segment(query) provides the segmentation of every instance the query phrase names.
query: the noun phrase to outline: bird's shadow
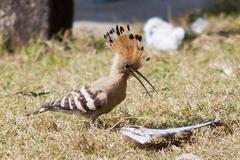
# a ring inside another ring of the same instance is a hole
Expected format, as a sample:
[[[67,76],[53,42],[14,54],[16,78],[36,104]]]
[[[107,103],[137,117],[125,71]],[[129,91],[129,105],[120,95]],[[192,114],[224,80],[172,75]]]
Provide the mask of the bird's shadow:
[[[194,143],[195,141],[195,140],[192,135],[193,135],[191,131],[183,133],[182,134],[177,136],[175,135],[166,137],[162,137],[158,140],[154,140],[144,144],[134,143],[134,146],[140,149],[146,150],[148,151],[152,151],[165,150],[170,148],[174,146],[177,147],[181,148],[185,144]]]

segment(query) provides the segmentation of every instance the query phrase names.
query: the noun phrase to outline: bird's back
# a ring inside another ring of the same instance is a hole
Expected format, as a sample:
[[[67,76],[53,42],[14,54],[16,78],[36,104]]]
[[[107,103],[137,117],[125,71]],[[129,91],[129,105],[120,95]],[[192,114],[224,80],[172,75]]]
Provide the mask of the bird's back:
[[[62,96],[54,101],[42,104],[38,110],[33,113],[36,114],[44,112],[49,110],[52,111],[56,111],[70,113],[78,114],[90,119],[94,121],[101,115],[109,112],[116,106],[124,100],[126,96],[126,89],[127,85],[126,81],[119,80],[119,77],[114,77],[106,76],[90,84],[82,86],[80,90],[73,90],[64,96]]]

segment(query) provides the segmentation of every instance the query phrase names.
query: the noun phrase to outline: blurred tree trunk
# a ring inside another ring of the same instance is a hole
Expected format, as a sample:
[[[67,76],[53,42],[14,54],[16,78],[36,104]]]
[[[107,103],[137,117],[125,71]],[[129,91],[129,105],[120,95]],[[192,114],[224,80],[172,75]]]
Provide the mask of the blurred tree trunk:
[[[1,0],[0,7],[0,34],[9,38],[10,45],[13,47],[19,47],[23,45],[28,42],[32,38],[39,36],[43,38],[51,38],[58,33],[63,34],[66,30],[70,30],[72,26],[73,20],[74,4],[73,0]]]

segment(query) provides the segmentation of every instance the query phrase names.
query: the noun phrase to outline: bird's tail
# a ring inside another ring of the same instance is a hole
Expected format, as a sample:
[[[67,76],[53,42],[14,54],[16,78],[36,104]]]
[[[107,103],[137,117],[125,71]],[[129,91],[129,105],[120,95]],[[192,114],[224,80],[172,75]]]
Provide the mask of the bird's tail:
[[[37,109],[33,112],[26,115],[28,115],[28,116],[32,115],[36,115],[50,110],[55,110],[56,109],[55,105],[52,104],[54,103],[49,102],[51,103],[46,103],[42,105]]]

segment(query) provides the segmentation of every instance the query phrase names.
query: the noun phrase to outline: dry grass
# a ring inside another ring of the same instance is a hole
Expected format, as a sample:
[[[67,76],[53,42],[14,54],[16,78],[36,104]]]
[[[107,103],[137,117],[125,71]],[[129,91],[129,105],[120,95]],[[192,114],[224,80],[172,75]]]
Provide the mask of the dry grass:
[[[178,52],[171,54],[163,54],[152,59],[151,63],[145,65],[142,71],[153,83],[160,92],[151,99],[143,94],[144,90],[134,79],[130,79],[127,99],[109,114],[101,117],[101,122],[98,128],[90,128],[88,122],[74,115],[69,115],[58,113],[47,113],[37,116],[26,117],[26,114],[40,104],[72,89],[80,87],[84,83],[92,81],[101,76],[108,73],[113,54],[107,49],[103,48],[103,40],[88,39],[84,37],[80,40],[76,40],[70,44],[71,50],[66,50],[59,44],[55,42],[43,43],[39,41],[33,42],[29,46],[17,51],[15,55],[6,55],[4,49],[0,48],[0,108],[0,158],[5,159],[172,159],[181,154],[190,152],[206,159],[240,159],[240,47],[240,34],[231,32],[240,22],[240,17],[232,17],[216,18],[212,17],[208,19],[212,27],[208,30],[209,34],[204,34],[190,41],[186,42]],[[119,132],[119,128],[126,125],[140,125],[159,128],[174,127],[199,123],[214,118],[221,118],[232,130],[234,134],[230,134],[224,127],[214,128],[204,128],[194,131],[192,135],[182,135],[169,139],[155,139],[146,145],[138,145],[122,138]],[[50,94],[38,97],[23,96],[15,93],[20,91],[32,91],[37,92],[50,91]],[[109,130],[116,122],[120,122],[114,130]],[[219,34],[222,30],[226,34]]]

